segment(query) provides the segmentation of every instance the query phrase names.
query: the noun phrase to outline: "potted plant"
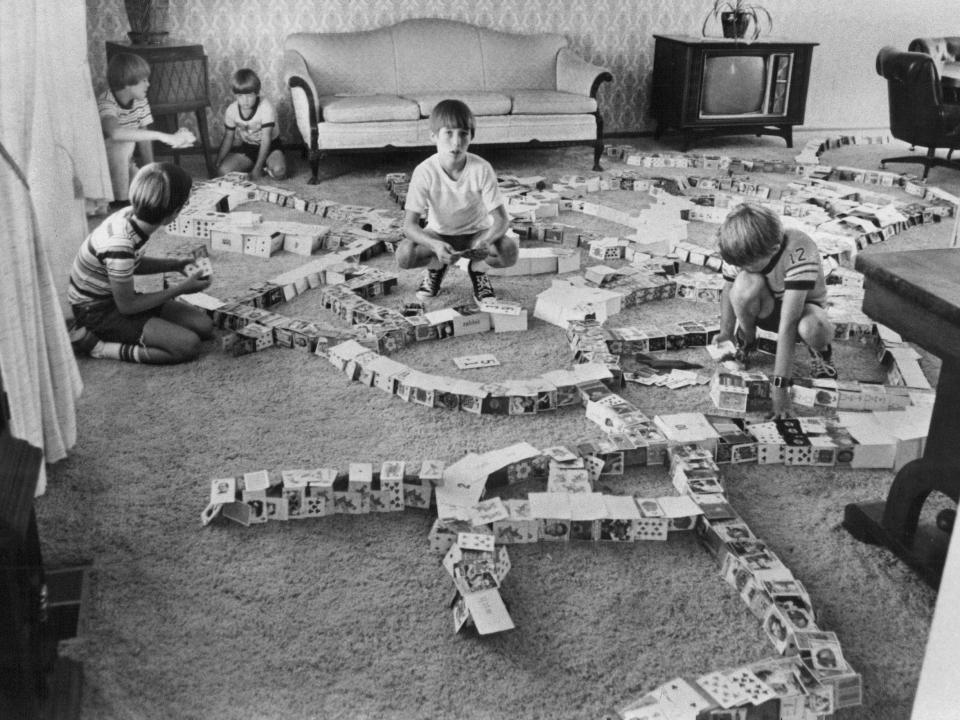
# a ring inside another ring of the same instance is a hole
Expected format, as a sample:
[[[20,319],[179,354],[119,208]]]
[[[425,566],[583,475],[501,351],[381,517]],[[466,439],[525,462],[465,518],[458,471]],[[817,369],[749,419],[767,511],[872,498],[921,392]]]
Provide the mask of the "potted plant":
[[[704,19],[702,33],[705,37],[707,33],[707,27],[710,22],[719,20],[723,30],[723,36],[727,38],[745,38],[752,26],[750,40],[756,40],[761,32],[762,21],[765,20],[767,32],[772,29],[772,19],[769,13],[764,7],[742,0],[714,0],[711,10]]]

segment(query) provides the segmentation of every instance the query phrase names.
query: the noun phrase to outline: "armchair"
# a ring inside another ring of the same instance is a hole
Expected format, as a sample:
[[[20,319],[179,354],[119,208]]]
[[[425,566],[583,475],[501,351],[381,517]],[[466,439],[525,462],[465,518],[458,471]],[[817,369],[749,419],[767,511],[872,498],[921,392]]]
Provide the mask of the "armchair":
[[[945,99],[948,102],[960,102],[960,37],[933,37],[929,38],[917,38],[911,41],[908,47],[909,52],[922,52],[932,57],[940,77]]]
[[[892,136],[910,144],[929,148],[925,156],[911,155],[882,159],[881,166],[889,162],[919,163],[924,166],[923,179],[926,179],[931,167],[944,166],[960,170],[960,163],[951,159],[952,152],[960,146],[960,105],[944,103],[939,75],[932,57],[923,53],[901,51],[892,47],[884,47],[879,51],[876,61],[877,73],[887,79],[890,126]],[[935,156],[938,148],[948,149],[947,158]]]

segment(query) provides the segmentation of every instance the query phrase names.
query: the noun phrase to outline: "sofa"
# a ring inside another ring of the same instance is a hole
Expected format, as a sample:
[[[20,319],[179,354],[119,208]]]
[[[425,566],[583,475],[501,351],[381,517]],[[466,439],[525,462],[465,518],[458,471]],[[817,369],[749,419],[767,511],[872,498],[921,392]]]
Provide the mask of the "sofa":
[[[289,88],[297,128],[306,145],[312,173],[310,183],[316,183],[321,156],[329,152],[381,148],[419,148],[432,146],[428,119],[433,106],[446,97],[464,100],[477,118],[476,146],[501,146],[532,143],[555,145],[590,144],[594,149],[594,169],[598,169],[603,147],[603,125],[596,97],[600,84],[613,79],[608,70],[583,60],[569,48],[565,37],[558,34],[521,34],[498,31],[456,21],[440,19],[410,19],[377,30],[337,33],[301,32],[287,36],[284,46],[284,82]]]

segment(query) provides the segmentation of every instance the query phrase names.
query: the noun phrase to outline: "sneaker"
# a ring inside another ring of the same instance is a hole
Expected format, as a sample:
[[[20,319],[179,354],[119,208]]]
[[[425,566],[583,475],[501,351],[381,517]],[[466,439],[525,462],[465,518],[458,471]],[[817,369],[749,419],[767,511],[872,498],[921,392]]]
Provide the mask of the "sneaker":
[[[425,300],[436,297],[439,293],[443,279],[448,269],[448,265],[442,265],[437,269],[429,268],[425,271],[422,281],[416,292],[417,297],[421,300]]]
[[[811,367],[812,377],[818,379],[836,379],[838,374],[832,360],[832,346],[828,345],[826,349],[822,351],[817,351],[808,346],[808,350],[811,357]]]
[[[487,300],[496,300],[496,294],[492,286],[486,273],[482,272],[474,271],[471,263],[468,267],[468,272],[473,288],[473,296],[475,301],[478,305]]]
[[[750,344],[746,344],[741,328],[736,329],[734,341],[736,348],[733,358],[736,362],[743,366],[744,370],[749,369],[753,360],[753,356],[757,349],[757,343],[756,339]]]
[[[73,320],[68,323],[68,336],[75,354],[80,355],[88,355],[93,348],[98,344],[99,338],[85,327],[76,325]]]

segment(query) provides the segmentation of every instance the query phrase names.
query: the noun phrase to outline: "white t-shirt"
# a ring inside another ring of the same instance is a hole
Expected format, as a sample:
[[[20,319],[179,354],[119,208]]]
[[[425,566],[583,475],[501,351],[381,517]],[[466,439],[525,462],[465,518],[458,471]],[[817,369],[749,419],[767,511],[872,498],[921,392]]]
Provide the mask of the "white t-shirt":
[[[234,146],[243,144],[261,145],[261,131],[267,131],[269,140],[278,137],[279,133],[276,123],[276,112],[269,100],[260,97],[250,116],[246,118],[243,117],[237,100],[230,104],[225,112],[224,119],[224,125],[226,129],[235,131]]]
[[[439,156],[435,154],[420,163],[413,171],[407,193],[405,208],[427,217],[427,228],[442,235],[458,235],[474,233],[491,225],[490,213],[504,203],[493,168],[486,160],[468,152],[464,169],[457,181],[451,179],[440,165]]]

